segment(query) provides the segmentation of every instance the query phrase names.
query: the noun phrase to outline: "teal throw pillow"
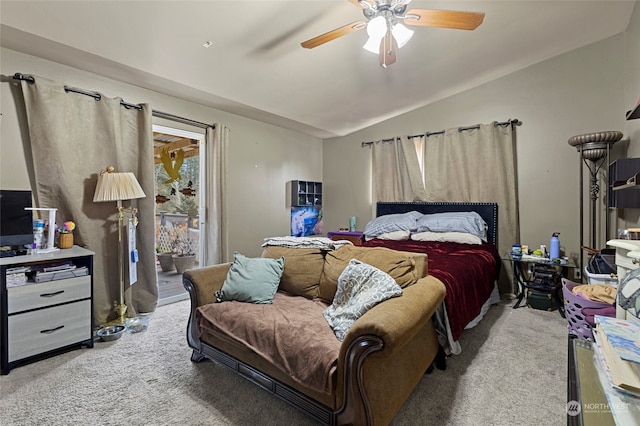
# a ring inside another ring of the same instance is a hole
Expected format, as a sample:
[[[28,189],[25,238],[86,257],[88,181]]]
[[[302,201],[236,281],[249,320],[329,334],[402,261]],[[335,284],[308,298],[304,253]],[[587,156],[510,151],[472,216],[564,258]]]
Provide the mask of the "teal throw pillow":
[[[237,252],[234,252],[234,260],[220,291],[215,292],[217,302],[230,301],[236,301],[260,304],[271,304],[274,296],[277,290],[284,267],[284,256],[278,259],[262,258],[249,258]]]

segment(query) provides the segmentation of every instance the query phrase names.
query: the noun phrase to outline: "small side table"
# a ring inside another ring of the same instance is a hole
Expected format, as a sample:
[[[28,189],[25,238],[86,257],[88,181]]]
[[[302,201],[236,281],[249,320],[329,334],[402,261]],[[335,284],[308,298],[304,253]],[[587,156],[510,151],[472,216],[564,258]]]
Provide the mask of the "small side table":
[[[362,246],[363,237],[363,233],[359,231],[331,231],[327,233],[327,237],[334,241],[341,240],[346,240],[351,241],[353,245],[358,246]]]
[[[527,289],[551,294],[556,303],[561,316],[565,318],[563,302],[561,296],[561,278],[567,278],[569,269],[577,267],[571,259],[559,263],[553,262],[546,258],[538,258],[531,256],[523,256],[520,258],[515,258],[510,255],[513,267],[514,283],[518,289],[518,293],[516,302],[513,307],[514,309],[519,307],[525,298]],[[553,267],[561,273],[554,276],[549,285],[541,285],[537,283],[534,276],[528,272],[531,265],[534,269],[537,266]]]

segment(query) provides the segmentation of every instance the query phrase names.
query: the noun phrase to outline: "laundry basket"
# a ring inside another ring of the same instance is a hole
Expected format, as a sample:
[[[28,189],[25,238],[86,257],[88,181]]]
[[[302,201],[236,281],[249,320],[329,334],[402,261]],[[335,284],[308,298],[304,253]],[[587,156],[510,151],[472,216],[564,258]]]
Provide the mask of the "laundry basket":
[[[584,268],[585,275],[587,279],[588,284],[605,284],[615,286],[617,287],[618,280],[616,275],[611,273],[605,274],[595,274],[590,272],[586,265]]]
[[[599,309],[611,307],[612,305],[601,302],[589,300],[573,294],[572,290],[575,286],[583,284],[573,282],[565,278],[562,278],[562,287],[565,309],[565,313],[568,323],[568,330],[569,334],[575,336],[579,339],[594,342],[593,336],[592,325],[587,320],[583,310],[591,308]]]

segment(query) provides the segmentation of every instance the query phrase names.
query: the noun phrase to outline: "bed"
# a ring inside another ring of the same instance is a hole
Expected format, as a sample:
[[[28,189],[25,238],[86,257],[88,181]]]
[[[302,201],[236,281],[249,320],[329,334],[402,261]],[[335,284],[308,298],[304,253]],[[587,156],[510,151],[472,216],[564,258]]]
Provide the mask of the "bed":
[[[372,247],[385,247],[396,250],[427,253],[429,261],[429,274],[441,280],[447,289],[447,294],[441,308],[436,315],[435,321],[441,343],[447,353],[459,354],[462,350],[458,341],[464,329],[470,328],[477,324],[492,304],[497,303],[500,299],[497,287],[497,281],[501,264],[497,244],[498,238],[497,203],[393,202],[379,202],[377,206],[376,217],[391,215],[408,214],[412,212],[429,215],[436,213],[467,212],[476,212],[486,224],[486,241],[479,244],[467,244],[456,242],[400,240],[374,238],[365,240],[362,245]]]

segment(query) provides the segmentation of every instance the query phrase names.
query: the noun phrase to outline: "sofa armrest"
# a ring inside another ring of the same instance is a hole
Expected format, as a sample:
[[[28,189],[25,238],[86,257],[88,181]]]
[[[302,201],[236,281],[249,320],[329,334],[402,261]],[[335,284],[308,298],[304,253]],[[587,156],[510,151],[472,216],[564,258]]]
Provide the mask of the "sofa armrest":
[[[194,309],[200,306],[215,302],[216,300],[214,293],[221,289],[231,265],[231,263],[224,263],[216,265],[195,269],[188,270],[183,273],[183,284],[191,296],[192,306]]]
[[[183,274],[183,284],[185,288],[189,293],[191,302],[190,313],[187,326],[187,340],[189,345],[193,350],[191,361],[200,361],[204,360],[200,338],[197,326],[196,313],[197,307],[216,302],[215,292],[221,289],[227,274],[231,266],[230,262],[186,271]]]
[[[427,276],[410,286],[403,289],[402,296],[386,300],[373,307],[352,325],[341,345],[338,362],[337,400],[343,402],[337,415],[339,424],[378,424],[377,418],[383,424],[387,424],[425,371],[430,361],[428,345],[437,345],[437,339],[430,323],[432,316],[444,299],[447,288],[435,277]],[[389,395],[386,390],[390,388],[395,390],[398,395]],[[433,340],[428,340],[429,329],[433,335]],[[437,349],[431,349],[431,353],[435,356]],[[396,370],[402,367],[402,373]]]
[[[437,279],[430,275],[419,280],[414,284],[403,289],[402,296],[389,299],[378,304],[368,311],[353,324],[342,342],[339,359],[339,363],[344,362],[345,356],[350,344],[360,336],[371,335],[379,337],[384,345],[381,351],[376,353],[377,357],[389,357],[406,343],[429,321],[436,310],[444,299],[446,292],[445,286]]]

